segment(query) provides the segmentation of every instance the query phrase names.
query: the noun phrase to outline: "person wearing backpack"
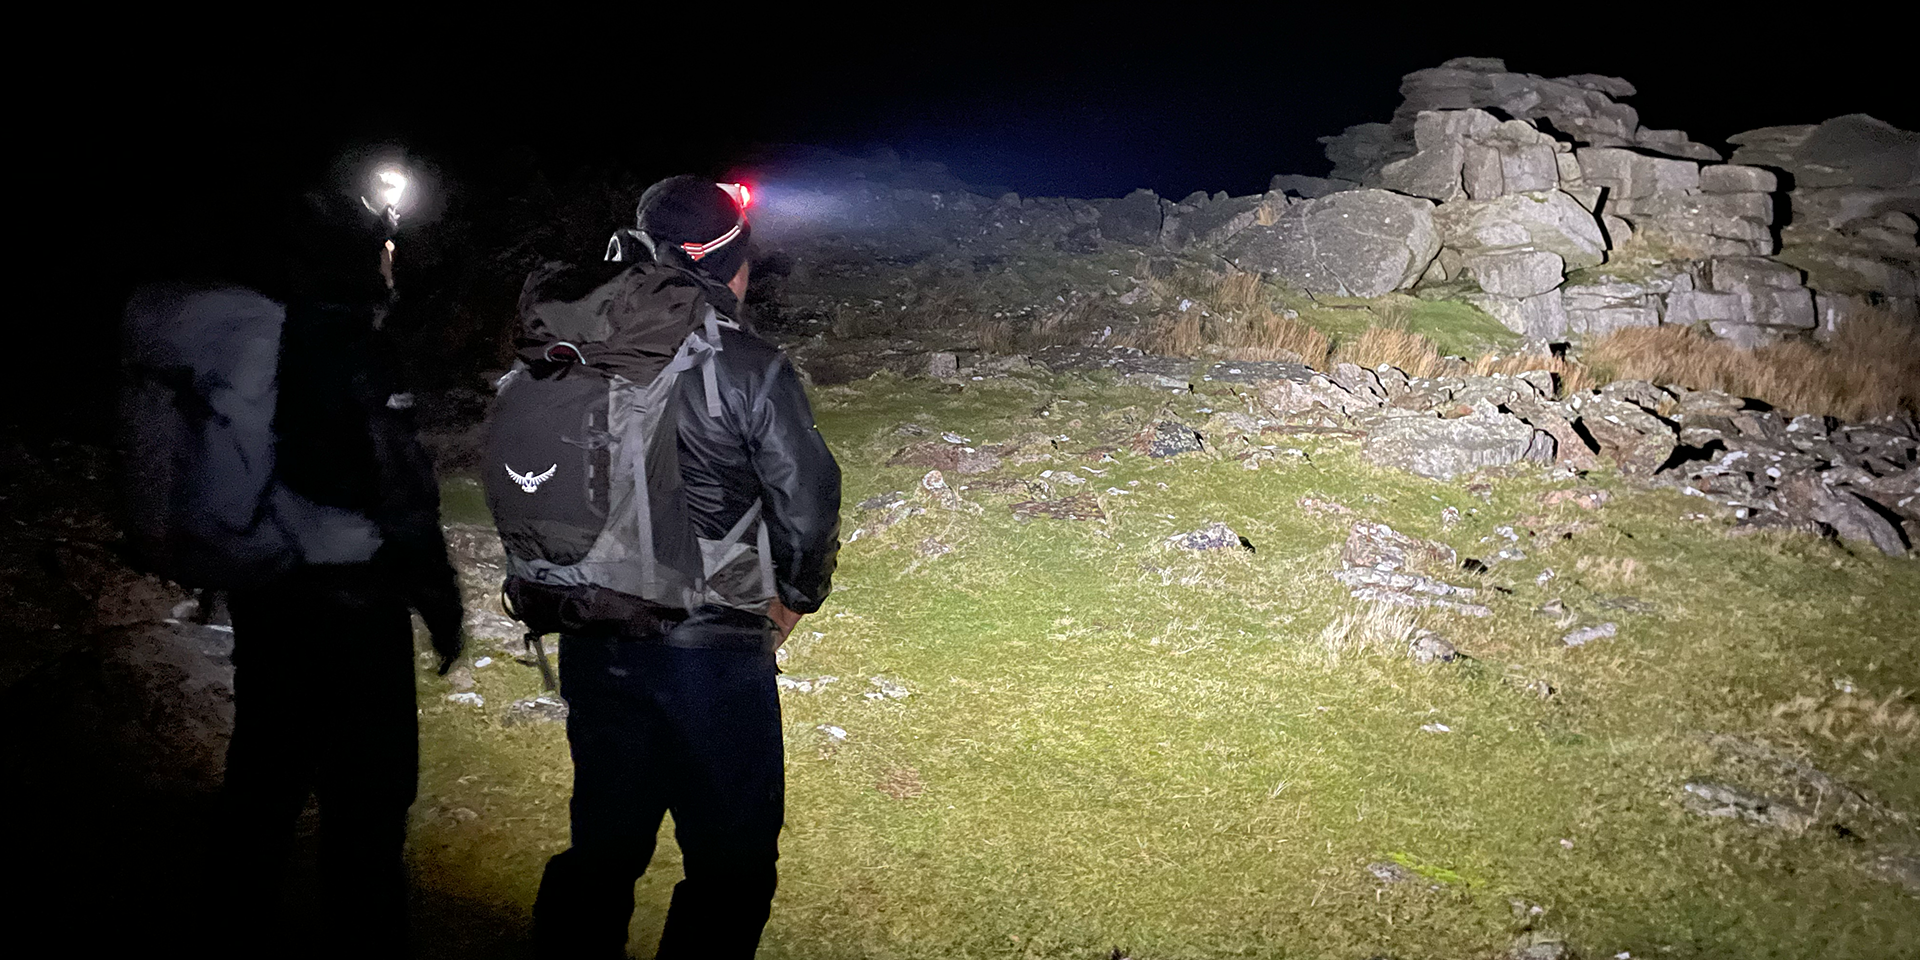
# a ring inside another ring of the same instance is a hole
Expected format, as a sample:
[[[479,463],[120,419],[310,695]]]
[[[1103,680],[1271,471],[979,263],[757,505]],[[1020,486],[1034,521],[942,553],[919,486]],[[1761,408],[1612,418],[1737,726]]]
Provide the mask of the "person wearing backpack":
[[[531,636],[560,633],[560,689],[569,706],[567,732],[575,768],[569,847],[547,861],[534,908],[536,947],[546,957],[624,958],[636,882],[650,863],[664,814],[672,812],[686,876],[675,886],[658,957],[751,957],[770,913],[784,810],[784,761],[774,653],[798,620],[826,601],[838,547],[840,472],[816,427],[802,383],[786,355],[752,332],[739,309],[749,274],[746,193],[694,177],[674,177],[650,186],[639,202],[636,227],[617,235],[602,265],[544,267],[530,276],[522,298],[518,362],[502,383],[491,418],[485,484],[509,563],[506,599]]]
[[[249,957],[300,954],[308,948],[351,957],[409,955],[404,841],[419,772],[412,608],[427,623],[443,674],[461,650],[462,605],[441,529],[434,469],[417,438],[382,324],[393,305],[391,258],[398,197],[390,178],[382,189],[315,191],[294,202],[279,242],[285,265],[270,270],[255,289],[162,287],[137,293],[128,310],[130,383],[123,413],[131,543],[151,569],[189,586],[227,590],[234,638],[234,729],[226,760],[216,878],[226,918],[214,940],[216,954]],[[320,810],[321,936],[313,944],[283,923],[279,900],[298,820],[312,795]]]

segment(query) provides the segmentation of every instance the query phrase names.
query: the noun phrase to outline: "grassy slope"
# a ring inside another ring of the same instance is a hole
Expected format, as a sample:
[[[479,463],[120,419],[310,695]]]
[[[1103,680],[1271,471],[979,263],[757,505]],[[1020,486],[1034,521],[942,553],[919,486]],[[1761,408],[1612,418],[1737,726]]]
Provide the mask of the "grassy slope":
[[[1913,900],[1857,869],[1865,848],[1817,830],[1800,837],[1682,812],[1675,795],[1686,778],[1760,776],[1723,765],[1697,738],[1704,730],[1759,735],[1906,810],[1920,809],[1913,736],[1835,708],[1834,678],[1850,678],[1865,696],[1920,689],[1914,616],[1920,568],[1808,539],[1726,539],[1719,523],[1679,520],[1699,503],[1660,493],[1626,493],[1596,513],[1554,508],[1594,528],[1487,575],[1514,593],[1493,595],[1490,620],[1424,617],[1475,659],[1422,667],[1399,655],[1330,649],[1321,632],[1355,605],[1330,578],[1347,522],[1303,514],[1294,501],[1309,492],[1473,555],[1495,525],[1535,513],[1548,480],[1531,473],[1497,481],[1487,504],[1464,489],[1365,466],[1351,441],[1314,441],[1256,472],[1202,456],[1161,463],[1124,453],[1084,490],[1131,489],[1107,498],[1108,522],[1015,521],[1002,497],[981,494],[982,515],[933,512],[847,546],[829,609],[803,621],[788,674],[841,676],[821,693],[785,696],[790,780],[781,890],[762,957],[1102,956],[1117,945],[1140,957],[1460,957],[1496,953],[1515,933],[1510,897],[1544,905],[1540,926],[1568,935],[1588,956],[1881,956],[1920,937]],[[477,671],[487,709],[447,704],[438,685],[423,686],[425,771],[414,839],[415,867],[440,899],[492,914],[504,930],[523,924],[543,858],[564,844],[568,760],[558,727],[500,729],[498,707],[538,688],[531,670],[500,664]],[[1035,429],[1071,436],[1062,449],[1078,452],[1166,402],[1147,392],[1064,379],[976,384],[957,394],[886,378],[818,392],[820,422],[846,465],[849,504],[883,490],[912,489],[920,470],[883,467],[904,421],[992,442]],[[1655,604],[1652,614],[1609,613],[1621,636],[1568,651],[1553,624],[1528,612],[1552,595],[1576,607],[1623,593]],[[679,870],[669,843],[640,887],[635,950],[649,951]],[[1222,519],[1255,543],[1258,552],[1194,556],[1170,550],[1164,536]],[[1381,886],[1363,867],[1395,858],[1447,883]],[[1816,735],[1775,709],[1798,696],[1838,726]],[[874,701],[861,696],[879,674],[906,682],[911,698]],[[1874,843],[1912,843],[1900,827],[1848,821]],[[1090,461],[1065,457],[1006,470],[1021,477]],[[925,560],[912,547],[932,536],[954,552]],[[830,747],[816,724],[844,727],[847,743]],[[1454,530],[1439,526],[1446,505],[1468,515]],[[1545,700],[1525,688],[1537,679],[1558,689]],[[1177,398],[1182,413],[1220,398]],[[1534,575],[1550,565],[1560,576],[1541,589]]]

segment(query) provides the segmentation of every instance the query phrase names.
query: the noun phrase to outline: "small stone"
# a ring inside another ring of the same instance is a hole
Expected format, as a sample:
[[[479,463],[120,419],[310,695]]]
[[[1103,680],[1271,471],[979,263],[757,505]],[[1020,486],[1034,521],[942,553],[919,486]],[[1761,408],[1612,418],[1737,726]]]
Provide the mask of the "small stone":
[[[838,681],[838,676],[824,675],[810,678],[794,677],[782,674],[776,676],[775,680],[777,689],[802,694],[809,694],[819,692],[829,685]]]
[[[1151,458],[1162,459],[1189,453],[1203,452],[1204,445],[1201,435],[1191,427],[1172,421],[1158,421],[1136,438],[1135,446]]]
[[[1424,732],[1437,733],[1448,733],[1452,732],[1451,728],[1445,724],[1436,722],[1422,725],[1420,729]]]
[[[1254,550],[1253,544],[1223,523],[1215,521],[1204,528],[1171,536],[1167,542],[1181,549],[1196,551],[1203,551],[1243,547],[1249,550]]]
[[[1812,812],[1793,803],[1757,794],[1720,783],[1693,781],[1683,785],[1685,805],[1695,813],[1716,818],[1738,818],[1755,824],[1800,832],[1805,830],[1815,822]]]
[[[930,536],[916,544],[915,551],[919,556],[927,558],[935,558],[952,552],[953,546]]]
[[[1410,641],[1410,654],[1419,663],[1451,662],[1458,657],[1458,652],[1454,645],[1439,634],[1426,630],[1419,630]]]
[[[475,707],[483,707],[485,702],[483,697],[478,693],[469,691],[450,694],[445,699],[449,702]]]
[[[1911,894],[1920,895],[1920,857],[1893,855],[1883,855],[1878,857],[1868,866],[1869,872],[1878,877],[1901,885]]]
[[[906,501],[906,493],[899,491],[893,491],[868,498],[859,502],[857,509],[861,511],[873,511],[886,509]]]
[[[1460,511],[1456,507],[1448,506],[1443,509],[1440,517],[1443,528],[1451,528],[1457,525],[1461,519]]]
[[[1366,867],[1368,872],[1383,882],[1388,884],[1410,882],[1418,879],[1418,875],[1412,871],[1396,863],[1385,861],[1369,863]]]
[[[1617,630],[1617,625],[1611,621],[1596,625],[1577,629],[1567,634],[1563,638],[1564,645],[1570,647],[1577,647],[1596,640],[1615,637]]]
[[[519,699],[510,704],[502,719],[503,725],[512,726],[545,723],[565,722],[569,712],[568,704],[558,696],[543,694],[537,696]]]
[[[957,355],[951,352],[936,352],[929,355],[928,360],[928,375],[933,378],[940,379],[949,379],[958,375],[958,360]]]
[[[895,700],[904,699],[911,695],[911,691],[904,684],[897,680],[883,676],[870,677],[870,684],[878,689],[863,693],[864,698],[876,700],[882,699]]]

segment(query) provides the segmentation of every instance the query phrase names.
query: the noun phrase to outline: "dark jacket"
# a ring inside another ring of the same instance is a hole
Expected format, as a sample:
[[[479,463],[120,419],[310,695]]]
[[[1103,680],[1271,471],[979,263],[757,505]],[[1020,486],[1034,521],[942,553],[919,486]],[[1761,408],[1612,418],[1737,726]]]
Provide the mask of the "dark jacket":
[[[723,415],[716,419],[708,414],[701,375],[686,375],[676,386],[681,477],[697,535],[721,538],[758,499],[764,503],[779,599],[799,614],[817,611],[830,593],[838,548],[841,478],[838,465],[818,432],[799,376],[785,355],[745,326],[732,322],[722,325],[722,348],[710,368],[719,388]],[[698,611],[675,632],[676,640],[692,640],[695,633],[745,626],[739,612],[711,607]],[[724,315],[737,312],[730,297],[710,293],[709,300]]]
[[[449,638],[459,632],[461,609],[455,572],[449,561],[440,522],[438,488],[431,460],[417,439],[411,407],[389,345],[373,323],[378,306],[366,303],[351,305],[297,299],[289,305],[282,341],[279,397],[275,420],[277,469],[282,483],[316,503],[353,510],[375,521],[382,543],[372,562],[379,579],[417,610],[436,637]]]

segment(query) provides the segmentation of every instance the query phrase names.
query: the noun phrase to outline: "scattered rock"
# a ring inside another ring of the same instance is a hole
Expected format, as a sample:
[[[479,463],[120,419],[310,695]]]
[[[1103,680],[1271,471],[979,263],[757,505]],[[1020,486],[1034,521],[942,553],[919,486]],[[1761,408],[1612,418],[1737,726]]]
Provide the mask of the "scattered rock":
[[[1476,589],[1451,585],[1425,576],[1360,567],[1352,567],[1336,571],[1332,575],[1350,588],[1350,595],[1356,599],[1407,607],[1438,607],[1471,616],[1482,617],[1491,615],[1491,610],[1484,605],[1465,601],[1477,595]]]
[[[1418,630],[1410,640],[1410,654],[1418,663],[1451,662],[1459,656],[1457,649],[1452,643],[1440,635],[1428,630]]]
[[[958,356],[951,352],[936,352],[928,355],[927,375],[936,379],[951,379],[958,375]]]
[[[891,700],[904,699],[911,695],[911,690],[901,682],[897,680],[883,676],[870,677],[870,683],[877,689],[864,692],[863,697],[872,700],[886,699]]]
[[[1574,630],[1563,637],[1563,645],[1570,647],[1575,647],[1584,645],[1595,640],[1611,638],[1617,635],[1617,625],[1611,621]]]
[[[1419,875],[1403,866],[1389,861],[1380,861],[1367,864],[1366,870],[1382,882],[1390,884],[1413,882],[1420,879]]]
[[[1537,939],[1533,937],[1523,937],[1505,956],[1505,960],[1577,960],[1577,956],[1565,942],[1557,939]]]
[[[1205,448],[1202,436],[1192,428],[1176,421],[1156,421],[1135,438],[1134,445],[1137,451],[1157,460],[1183,454],[1203,452]]]
[[[1351,595],[1357,599],[1410,607],[1441,607],[1474,616],[1488,616],[1492,612],[1482,605],[1465,601],[1476,596],[1476,589],[1451,585],[1413,571],[1458,569],[1458,555],[1446,545],[1407,536],[1381,523],[1361,521],[1354,524],[1342,551],[1343,568],[1332,575],[1350,588]]]
[[[849,732],[836,724],[816,724],[814,729],[817,740],[819,756],[823,759],[830,758],[849,741]]]
[[[915,553],[925,558],[933,558],[945,555],[954,549],[951,545],[932,537],[927,537],[915,545]]]
[[[885,510],[906,502],[906,494],[901,491],[893,491],[864,499],[858,503],[856,509],[863,512]]]
[[[1742,790],[1725,784],[1699,781],[1685,783],[1683,802],[1692,812],[1711,817],[1741,819],[1754,824],[1801,832],[1815,823],[1812,812],[1793,803]]]
[[[544,694],[514,701],[507,708],[502,718],[503,726],[513,726],[542,723],[565,722],[569,712],[568,704],[558,696]]]
[[[1178,548],[1193,551],[1206,551],[1242,547],[1250,551],[1255,549],[1251,541],[1241,536],[1222,522],[1214,522],[1203,528],[1170,536],[1166,541]]]
[[[780,690],[803,694],[815,693],[838,681],[838,676],[824,675],[813,677],[797,677],[779,673],[775,678],[776,686]]]
[[[945,509],[976,513],[981,512],[982,508],[977,504],[965,500],[947,484],[940,470],[935,469],[922,477],[921,486],[924,495],[933,504]]]
[[[449,702],[474,707],[483,707],[485,703],[484,698],[476,692],[466,691],[448,695],[445,699]]]
[[[1426,572],[1455,569],[1458,565],[1458,555],[1451,547],[1432,541],[1407,536],[1383,524],[1369,521],[1354,522],[1340,556],[1344,565],[1388,571]]]
[[[1878,878],[1899,884],[1909,893],[1920,897],[1920,857],[1888,854],[1875,857],[1867,866],[1868,872]]]
[[[1373,427],[1363,444],[1363,456],[1371,463],[1394,467],[1443,481],[1487,467],[1514,463],[1522,460],[1533,446],[1536,429],[1484,402],[1475,405],[1471,414],[1454,419],[1403,417],[1389,419]]]

